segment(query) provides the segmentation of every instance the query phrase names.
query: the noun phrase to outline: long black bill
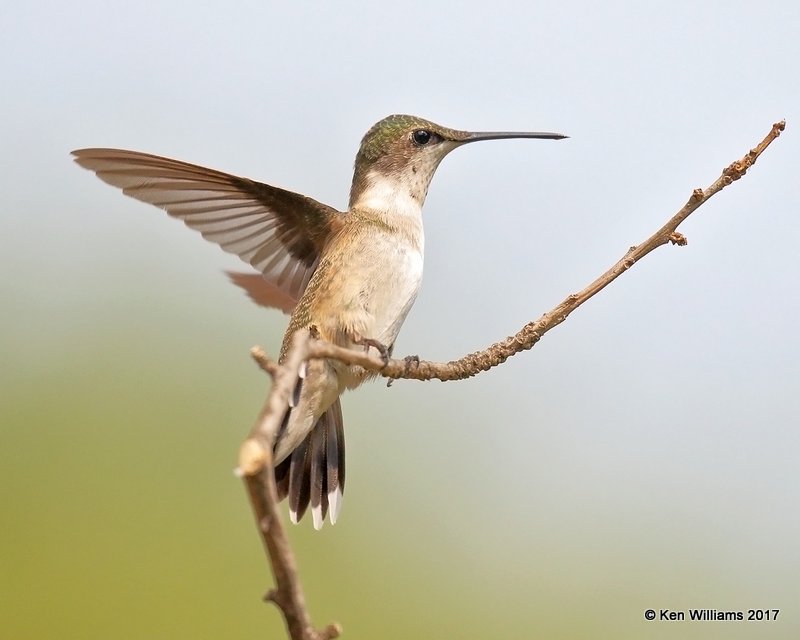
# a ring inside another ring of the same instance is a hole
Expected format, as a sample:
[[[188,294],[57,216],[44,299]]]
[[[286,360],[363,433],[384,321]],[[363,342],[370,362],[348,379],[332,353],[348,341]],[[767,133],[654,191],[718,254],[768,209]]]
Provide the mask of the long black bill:
[[[545,132],[469,132],[463,141],[465,143],[486,140],[511,139],[525,138],[540,139],[549,139],[558,140],[570,137],[559,133]]]

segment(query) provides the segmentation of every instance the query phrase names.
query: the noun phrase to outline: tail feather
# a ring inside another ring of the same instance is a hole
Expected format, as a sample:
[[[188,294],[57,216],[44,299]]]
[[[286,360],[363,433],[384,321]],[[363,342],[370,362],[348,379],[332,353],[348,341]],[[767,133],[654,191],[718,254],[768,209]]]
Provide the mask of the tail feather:
[[[327,453],[327,441],[328,437],[326,425],[319,423],[309,436],[310,476],[309,480],[310,488],[310,501],[314,528],[317,530],[321,529],[328,509],[328,499],[326,487],[327,483],[326,463]]]
[[[289,492],[289,475],[291,464],[291,455],[275,466],[274,473],[278,501],[281,501],[286,498]],[[277,442],[285,431],[287,427],[289,416],[291,410],[289,408],[286,412],[277,433],[275,440]]]
[[[261,273],[244,273],[228,271],[226,273],[232,282],[243,289],[255,304],[269,308],[275,308],[289,315],[298,302],[294,297],[288,294],[276,285],[267,281]]]
[[[277,493],[278,501],[282,501],[288,496],[289,490],[289,476],[291,456],[280,463],[275,467],[274,472]]]
[[[327,499],[330,509],[330,518],[331,524],[335,524],[340,511],[345,481],[345,446],[342,414],[340,401],[338,399],[330,409],[333,428],[328,428],[327,449],[327,470],[326,479]]]
[[[343,495],[345,474],[345,455],[343,423],[340,400],[338,400],[322,415],[310,433],[290,455],[275,468],[275,475],[279,499],[289,498],[290,519],[295,523],[299,522],[310,505],[315,529],[321,529],[326,515],[330,512],[330,520],[333,525],[338,517]]]
[[[308,506],[310,497],[310,465],[309,446],[310,437],[306,437],[289,457],[290,462],[289,477],[289,497],[290,519],[293,523],[297,524],[304,514]]]

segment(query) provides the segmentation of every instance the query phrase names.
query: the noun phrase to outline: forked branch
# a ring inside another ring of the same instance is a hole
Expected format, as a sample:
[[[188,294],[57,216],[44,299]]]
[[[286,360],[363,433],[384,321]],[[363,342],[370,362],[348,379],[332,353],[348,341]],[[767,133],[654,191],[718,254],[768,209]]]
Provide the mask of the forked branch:
[[[272,449],[276,433],[288,405],[288,399],[302,361],[317,358],[330,358],[376,371],[391,380],[402,378],[422,380],[438,379],[443,381],[465,379],[496,366],[519,352],[530,349],[550,330],[564,321],[573,311],[616,279],[653,250],[668,243],[684,245],[688,242],[676,229],[685,219],[718,192],[743,176],[768,146],[785,129],[785,121],[775,123],[762,141],[742,158],[725,168],[719,178],[706,189],[695,189],[686,204],[661,228],[641,244],[631,247],[618,262],[582,290],[569,296],[553,309],[520,329],[517,333],[483,350],[446,363],[439,363],[412,359],[384,361],[368,352],[347,349],[312,338],[308,331],[296,331],[292,347],[281,365],[269,359],[261,348],[255,347],[250,354],[273,379],[273,385],[256,423],[241,448],[237,472],[244,478],[259,530],[269,558],[276,586],[266,597],[277,605],[282,612],[291,640],[328,640],[341,634],[338,625],[331,625],[320,631],[313,627],[306,605],[295,560],[279,511],[273,471]]]

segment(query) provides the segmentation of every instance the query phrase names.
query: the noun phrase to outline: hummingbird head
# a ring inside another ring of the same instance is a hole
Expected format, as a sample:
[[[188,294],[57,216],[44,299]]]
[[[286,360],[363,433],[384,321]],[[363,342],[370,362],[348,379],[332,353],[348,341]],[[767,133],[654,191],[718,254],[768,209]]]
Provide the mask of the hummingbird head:
[[[350,198],[350,206],[368,206],[370,202],[383,201],[382,206],[392,206],[391,200],[405,200],[411,206],[422,207],[433,175],[441,160],[452,150],[466,143],[483,140],[517,138],[561,139],[567,137],[556,133],[534,132],[472,132],[450,129],[419,117],[408,115],[391,115],[373,125],[363,138],[355,161],[355,169]]]

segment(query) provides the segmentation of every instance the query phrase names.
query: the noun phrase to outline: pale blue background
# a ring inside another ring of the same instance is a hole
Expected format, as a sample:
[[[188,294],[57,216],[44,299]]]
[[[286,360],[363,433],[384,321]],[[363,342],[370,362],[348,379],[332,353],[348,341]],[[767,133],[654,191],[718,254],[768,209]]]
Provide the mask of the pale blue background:
[[[345,398],[350,480],[340,524],[315,535],[308,524],[293,530],[315,622],[341,621],[348,638],[380,637],[795,638],[800,634],[800,399],[798,158],[800,11],[796,2],[336,3],[298,6],[267,2],[64,3],[28,2],[0,6],[0,126],[2,185],[0,192],[0,497],[3,510],[0,615],[6,638],[281,638],[279,616],[258,601],[270,583],[243,490],[231,474],[238,448],[264,398],[266,380],[249,361],[247,349],[258,342],[274,353],[285,325],[282,315],[257,309],[220,274],[238,263],[156,209],[125,198],[70,162],[71,148],[113,145],[176,157],[294,189],[344,208],[358,140],[373,122],[392,112],[411,112],[457,128],[558,130],[573,136],[566,142],[505,141],[468,146],[444,160],[425,207],[427,247],[425,284],[395,352],[449,360],[503,338],[583,286],[665,222],[697,186],[706,186],[785,117],[788,129],[745,178],[702,207],[683,227],[689,246],[660,248],[551,333],[532,351],[468,382],[374,384]],[[642,611],[648,608],[782,609],[774,623],[645,623]]]

